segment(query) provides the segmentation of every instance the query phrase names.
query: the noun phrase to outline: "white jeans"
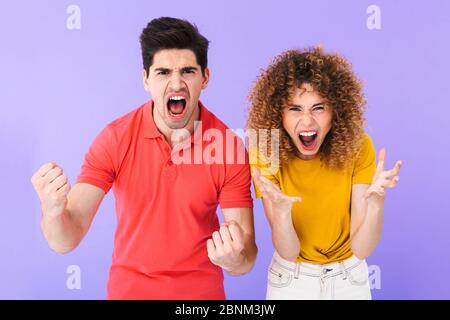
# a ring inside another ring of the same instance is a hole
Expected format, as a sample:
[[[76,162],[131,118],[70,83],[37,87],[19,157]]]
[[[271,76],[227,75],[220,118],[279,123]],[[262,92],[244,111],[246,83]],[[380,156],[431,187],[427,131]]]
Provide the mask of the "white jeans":
[[[340,262],[325,264],[315,264],[300,262],[293,262],[285,260],[275,251],[268,273],[268,283],[266,299],[271,300],[290,300],[335,299],[339,300],[352,299],[358,299],[371,300],[371,295],[368,278],[368,267],[366,261],[353,256],[346,260]]]

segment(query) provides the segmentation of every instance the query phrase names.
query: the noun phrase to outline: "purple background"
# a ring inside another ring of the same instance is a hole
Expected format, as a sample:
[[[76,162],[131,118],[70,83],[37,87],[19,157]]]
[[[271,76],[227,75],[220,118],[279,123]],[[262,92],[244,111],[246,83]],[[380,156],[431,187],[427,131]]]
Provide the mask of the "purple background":
[[[62,257],[49,249],[40,231],[40,204],[30,182],[31,175],[45,162],[54,161],[63,167],[73,183],[79,171],[83,156],[95,135],[109,122],[142,104],[148,97],[142,86],[141,71],[142,67],[138,37],[145,24],[153,18],[165,15],[185,18],[195,23],[206,37],[211,40],[209,62],[213,78],[200,99],[231,128],[242,128],[245,122],[249,89],[260,69],[266,67],[273,56],[286,49],[321,44],[326,50],[339,51],[349,58],[359,76],[366,84],[368,130],[377,148],[386,147],[389,167],[398,159],[404,160],[399,186],[388,194],[385,209],[385,225],[382,241],[368,262],[381,267],[381,289],[371,291],[376,299],[450,299],[450,288],[446,275],[450,269],[450,206],[448,200],[450,178],[448,140],[450,91],[448,87],[449,61],[450,1],[282,1],[163,1],[67,1],[3,1],[0,13],[0,198],[0,299],[104,299],[116,220],[112,193],[106,197],[87,236],[76,250]],[[259,199],[255,204],[255,223],[259,254],[253,271],[242,277],[225,277],[228,299],[264,299],[266,286],[266,271],[272,251],[269,229]],[[73,264],[81,267],[81,290],[66,289],[66,267]],[[71,3],[81,7],[81,30],[66,29],[67,8]],[[372,4],[381,7],[381,30],[370,30],[366,27],[367,7]]]

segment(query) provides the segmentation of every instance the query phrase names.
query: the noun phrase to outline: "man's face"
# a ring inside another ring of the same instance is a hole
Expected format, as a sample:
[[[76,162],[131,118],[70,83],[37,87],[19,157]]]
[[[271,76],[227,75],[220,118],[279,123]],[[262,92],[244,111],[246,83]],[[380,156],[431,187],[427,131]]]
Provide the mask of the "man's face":
[[[148,75],[144,69],[144,88],[150,93],[154,103],[154,110],[153,115],[157,124],[162,122],[170,129],[179,129],[184,128],[197,119],[193,118],[198,114],[198,101],[201,91],[207,87],[209,76],[209,70],[205,68],[205,75],[202,74],[200,65],[198,65],[194,52],[189,49],[164,49],[157,52],[153,58],[153,64],[150,66]]]
[[[293,93],[291,105],[283,110],[283,126],[288,133],[300,153],[300,158],[305,159],[311,159],[316,156],[324,140],[332,126],[332,109],[324,98],[308,84],[303,84],[301,87],[296,89]]]

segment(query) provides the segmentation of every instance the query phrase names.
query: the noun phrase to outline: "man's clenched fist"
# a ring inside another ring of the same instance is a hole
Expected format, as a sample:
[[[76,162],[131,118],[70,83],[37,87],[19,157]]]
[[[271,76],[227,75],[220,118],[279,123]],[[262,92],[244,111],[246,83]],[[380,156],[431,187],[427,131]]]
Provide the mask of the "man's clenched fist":
[[[67,176],[64,174],[62,169],[56,163],[48,163],[44,165],[32,176],[31,181],[41,201],[43,214],[48,217],[57,217],[64,213],[67,203],[67,195],[70,191],[70,187]]]
[[[244,257],[242,253],[244,246],[244,237],[242,229],[237,222],[232,220],[221,225],[220,230],[213,233],[211,239],[207,240],[207,246],[208,256],[212,263],[221,267],[227,271],[231,271],[242,264]]]

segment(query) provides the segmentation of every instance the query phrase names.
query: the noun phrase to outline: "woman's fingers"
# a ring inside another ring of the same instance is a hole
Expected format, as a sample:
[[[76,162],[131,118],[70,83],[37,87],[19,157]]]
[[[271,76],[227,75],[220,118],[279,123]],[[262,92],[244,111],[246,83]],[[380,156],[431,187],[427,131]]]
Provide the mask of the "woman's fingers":
[[[302,201],[302,197],[294,197],[285,195],[276,184],[275,184],[267,178],[262,175],[259,169],[252,167],[252,173],[253,177],[256,184],[263,197],[277,203],[282,202],[289,202],[293,203]]]
[[[260,170],[256,168],[252,168],[253,175],[255,182],[260,190],[262,189],[267,191],[268,192],[275,193],[280,192],[279,188],[272,182],[268,179],[265,177],[261,175]]]
[[[387,178],[383,180],[381,184],[380,182],[380,187],[385,188],[394,188],[397,184],[399,182],[400,178],[399,176],[395,176],[391,179],[392,178]]]
[[[303,201],[302,200],[302,198],[300,197],[296,197],[286,196],[292,203],[299,202]]]
[[[399,182],[400,178],[399,176],[396,176],[390,180],[386,187],[389,188],[394,188],[397,184]]]
[[[254,175],[254,180],[259,190],[264,198],[267,198],[271,200],[271,201],[276,200],[277,193],[275,189],[271,185],[271,183],[268,183],[262,179],[263,177],[258,173]]]
[[[262,176],[261,177],[261,181],[262,181],[264,186],[268,189],[272,190],[274,192],[281,192],[279,188],[272,182],[268,179]]]
[[[393,169],[384,171],[386,177],[390,177],[397,176],[399,173],[401,168],[402,162],[400,159],[399,161],[397,161]]]
[[[379,151],[378,158],[378,162],[375,173],[375,177],[376,177],[384,171],[384,166],[385,162],[386,154],[385,148],[383,148]]]

